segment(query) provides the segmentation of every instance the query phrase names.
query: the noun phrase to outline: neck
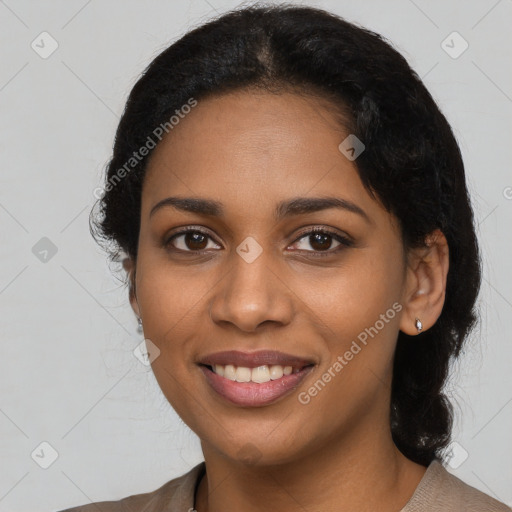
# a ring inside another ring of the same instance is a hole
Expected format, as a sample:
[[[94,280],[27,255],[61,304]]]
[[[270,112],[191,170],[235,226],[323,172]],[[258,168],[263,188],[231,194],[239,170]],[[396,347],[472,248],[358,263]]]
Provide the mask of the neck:
[[[247,512],[281,512],[285,510],[307,510],[312,512],[330,510],[347,510],[391,512],[399,512],[410,499],[427,469],[404,457],[393,443],[390,431],[375,429],[375,422],[369,422],[366,426],[359,425],[350,435],[323,444],[324,449],[315,449],[287,463],[248,465],[222,456],[206,443],[202,443],[206,466],[206,473],[198,488],[195,507],[198,512],[219,512],[227,510],[243,510]]]

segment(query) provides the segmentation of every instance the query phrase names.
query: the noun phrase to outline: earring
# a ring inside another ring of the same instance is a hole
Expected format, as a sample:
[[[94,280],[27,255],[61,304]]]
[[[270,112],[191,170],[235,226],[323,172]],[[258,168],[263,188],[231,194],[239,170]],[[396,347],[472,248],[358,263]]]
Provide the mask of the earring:
[[[143,329],[142,320],[139,316],[138,318],[138,322],[137,331],[140,335],[141,334],[143,333]]]
[[[422,331],[423,327],[421,320],[419,318],[415,318],[415,325],[418,332],[419,334]]]

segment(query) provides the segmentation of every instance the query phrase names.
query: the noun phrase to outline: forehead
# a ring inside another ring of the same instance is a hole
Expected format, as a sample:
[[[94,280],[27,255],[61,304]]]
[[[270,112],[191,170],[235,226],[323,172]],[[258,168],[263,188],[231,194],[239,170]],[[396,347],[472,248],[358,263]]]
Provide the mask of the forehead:
[[[142,209],[147,213],[153,204],[167,195],[201,196],[218,199],[226,204],[241,205],[273,203],[291,196],[326,195],[339,195],[370,206],[374,201],[363,187],[354,163],[347,159],[338,147],[349,134],[341,122],[341,117],[328,102],[319,98],[290,93],[274,94],[259,92],[238,91],[202,100],[174,126],[156,147],[148,163],[144,184]]]

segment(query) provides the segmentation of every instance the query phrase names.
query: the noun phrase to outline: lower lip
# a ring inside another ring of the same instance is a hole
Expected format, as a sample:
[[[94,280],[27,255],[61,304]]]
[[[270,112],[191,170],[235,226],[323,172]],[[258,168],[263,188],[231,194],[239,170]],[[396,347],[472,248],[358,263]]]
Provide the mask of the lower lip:
[[[243,382],[232,381],[217,374],[205,366],[201,365],[200,367],[210,386],[220,395],[235,405],[247,407],[255,407],[267,405],[274,402],[283,397],[295,389],[308,374],[312,370],[313,366],[309,366],[304,368],[298,372],[265,383]]]

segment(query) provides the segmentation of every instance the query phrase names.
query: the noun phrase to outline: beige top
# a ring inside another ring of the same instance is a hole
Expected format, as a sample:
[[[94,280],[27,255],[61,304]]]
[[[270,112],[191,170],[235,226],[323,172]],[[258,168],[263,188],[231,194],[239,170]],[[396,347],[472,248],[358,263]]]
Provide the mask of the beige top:
[[[428,467],[418,486],[408,502],[399,512],[512,512],[511,508],[475,488],[470,486],[447,471],[439,461],[434,460]],[[199,482],[205,471],[205,463],[202,462],[183,475],[168,482],[153,492],[130,496],[118,501],[98,502],[61,511],[62,512],[127,512],[193,512],[195,491]]]

